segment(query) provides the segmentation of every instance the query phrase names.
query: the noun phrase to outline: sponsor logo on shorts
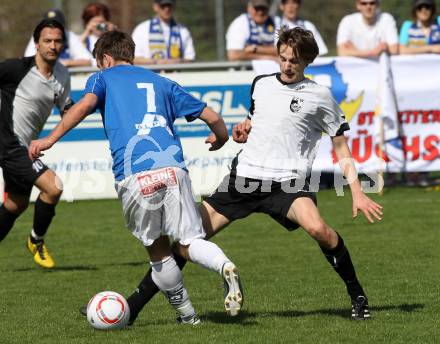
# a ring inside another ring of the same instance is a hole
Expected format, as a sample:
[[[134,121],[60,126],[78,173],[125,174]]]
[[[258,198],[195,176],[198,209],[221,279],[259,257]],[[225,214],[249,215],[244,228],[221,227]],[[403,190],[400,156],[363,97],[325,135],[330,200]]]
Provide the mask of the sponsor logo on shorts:
[[[144,196],[148,196],[154,193],[159,190],[172,186],[177,186],[177,179],[175,171],[173,168],[165,168],[159,170],[150,172],[145,174],[143,174],[137,177],[140,187],[140,191]]]

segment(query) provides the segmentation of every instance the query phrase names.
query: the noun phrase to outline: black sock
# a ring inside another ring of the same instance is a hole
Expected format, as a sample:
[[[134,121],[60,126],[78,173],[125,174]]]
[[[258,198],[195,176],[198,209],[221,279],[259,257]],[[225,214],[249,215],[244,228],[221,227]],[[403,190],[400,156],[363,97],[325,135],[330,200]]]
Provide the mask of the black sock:
[[[55,215],[55,210],[56,204],[50,204],[43,201],[38,197],[35,203],[34,217],[33,224],[33,229],[36,235],[42,237],[45,235],[52,220]]]
[[[139,313],[143,308],[159,291],[159,289],[154,282],[151,275],[152,269],[150,268],[147,273],[142,280],[133,294],[128,297],[127,300],[130,310],[130,321],[133,322],[137,317]],[[180,255],[174,254],[174,257],[179,268],[182,270],[186,263],[186,260],[182,257]]]
[[[0,242],[4,239],[12,228],[15,221],[15,220],[20,216],[9,211],[2,205],[0,208]]]
[[[354,299],[360,295],[366,296],[356,276],[355,270],[348,250],[345,245],[343,240],[341,236],[337,233],[338,237],[338,242],[336,247],[332,249],[328,249],[323,247],[320,247],[325,256],[328,261],[346,284],[347,290],[351,298]]]

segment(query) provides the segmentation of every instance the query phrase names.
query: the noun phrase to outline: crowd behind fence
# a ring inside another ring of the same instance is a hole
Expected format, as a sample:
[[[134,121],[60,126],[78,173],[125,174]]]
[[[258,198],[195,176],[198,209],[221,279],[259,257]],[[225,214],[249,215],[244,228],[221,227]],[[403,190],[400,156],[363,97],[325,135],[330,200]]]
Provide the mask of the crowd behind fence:
[[[3,1],[0,6],[0,59],[19,57],[23,55],[25,48],[35,26],[41,18],[44,12],[51,8],[59,8],[65,13],[68,27],[73,31],[79,34],[84,30],[81,20],[81,12],[84,7],[93,1],[81,0],[76,1],[66,0],[19,0],[15,1]],[[224,41],[219,41],[233,19],[246,10],[247,0],[177,0],[176,18],[191,30],[193,37],[198,61],[206,61],[221,60],[224,55]],[[338,24],[343,16],[356,10],[354,0],[329,0],[324,3],[318,0],[302,1],[301,16],[311,21],[317,26],[329,48],[329,55],[336,55],[336,32]],[[136,25],[142,21],[153,16],[152,7],[153,0],[106,0],[101,2],[109,6],[112,14],[112,19],[120,29],[131,33]],[[398,27],[411,16],[411,0],[382,0],[381,5],[382,10],[391,13],[397,21]],[[276,6],[272,6],[272,11],[276,10]],[[273,0],[274,4],[278,0]]]

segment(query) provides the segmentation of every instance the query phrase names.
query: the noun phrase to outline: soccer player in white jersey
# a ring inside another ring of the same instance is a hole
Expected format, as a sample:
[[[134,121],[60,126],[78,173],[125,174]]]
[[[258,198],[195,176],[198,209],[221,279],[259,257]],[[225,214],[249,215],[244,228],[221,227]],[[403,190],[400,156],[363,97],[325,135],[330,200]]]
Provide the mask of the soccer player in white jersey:
[[[94,52],[100,72],[95,73],[88,79],[83,98],[66,113],[60,123],[46,138],[32,142],[28,152],[33,159],[38,158],[41,151],[49,148],[90,113],[97,109],[101,111],[105,131],[110,142],[116,186],[128,227],[149,253],[152,269],[152,278],[178,313],[182,323],[196,324],[200,322],[195,312],[183,283],[182,274],[173,257],[169,241],[169,236],[176,240],[176,249],[187,259],[218,273],[223,276],[227,292],[225,296],[225,308],[228,314],[234,316],[240,311],[243,296],[240,288],[237,269],[217,245],[203,239],[205,235],[200,215],[194,201],[188,173],[184,164],[182,146],[173,126],[174,119],[184,117],[189,121],[199,118],[207,124],[213,133],[206,140],[212,151],[221,148],[228,139],[227,130],[222,118],[202,102],[183,90],[179,85],[147,69],[133,66],[135,44],[128,34],[117,31],[111,31],[102,35],[95,45]],[[133,303],[129,300],[130,311]]]
[[[27,247],[34,259],[35,263],[44,268],[53,268],[56,264],[49,254],[44,241],[44,237],[55,214],[55,208],[62,193],[61,183],[57,181],[55,173],[51,170],[39,159],[33,161],[29,159],[27,148],[32,140],[38,137],[55,104],[62,114],[71,105],[70,92],[70,77],[68,71],[58,60],[66,39],[64,28],[58,21],[51,19],[40,22],[35,29],[33,35],[37,53],[33,56],[17,59],[6,60],[0,64],[0,166],[3,170],[3,175],[5,182],[5,190],[8,194],[6,201],[0,208],[0,242],[4,239],[13,226],[14,222],[28,207],[31,191],[34,185],[40,190],[35,206],[33,227],[27,241]]]
[[[370,199],[362,192],[349,149],[343,134],[349,128],[341,110],[333,98],[328,88],[317,84],[304,76],[304,69],[318,56],[318,47],[311,32],[298,27],[291,29],[284,28],[280,32],[277,47],[280,60],[281,73],[259,76],[254,80],[251,90],[251,104],[249,118],[234,127],[232,136],[236,142],[246,143],[233,161],[231,172],[214,193],[203,201],[201,208],[203,223],[208,238],[213,236],[233,221],[245,217],[254,212],[262,212],[268,214],[288,230],[293,230],[301,226],[319,245],[326,258],[345,283],[352,303],[352,319],[363,320],[370,317],[367,297],[357,278],[348,250],[341,236],[322,219],[317,208],[315,194],[309,191],[307,181],[322,133],[324,132],[331,136],[338,159],[346,164],[341,165],[344,175],[349,179],[353,202],[353,217],[357,216],[358,210],[362,211],[369,221],[382,220],[382,207]],[[130,298],[136,299],[136,315],[158,290],[148,273],[137,290]],[[176,254],[176,260],[181,260]]]
[[[357,216],[358,209],[362,211],[371,223],[382,218],[382,207],[366,196],[362,191],[355,169],[350,151],[343,134],[349,127],[342,112],[327,87],[319,85],[304,76],[304,69],[318,56],[318,47],[311,32],[298,27],[280,30],[277,46],[280,62],[281,73],[256,77],[253,83],[251,93],[251,106],[248,120],[234,127],[234,141],[246,143],[235,159],[230,174],[216,192],[205,200],[204,204],[214,233],[234,219],[242,218],[253,212],[263,212],[268,214],[289,230],[293,230],[300,226],[312,237],[316,240],[327,259],[345,283],[352,302],[352,319],[362,320],[370,317],[367,297],[357,278],[348,250],[341,236],[322,219],[317,208],[315,194],[309,191],[307,180],[311,173],[311,169],[322,133],[328,134],[331,138],[344,175],[349,181],[353,199],[353,217]]]

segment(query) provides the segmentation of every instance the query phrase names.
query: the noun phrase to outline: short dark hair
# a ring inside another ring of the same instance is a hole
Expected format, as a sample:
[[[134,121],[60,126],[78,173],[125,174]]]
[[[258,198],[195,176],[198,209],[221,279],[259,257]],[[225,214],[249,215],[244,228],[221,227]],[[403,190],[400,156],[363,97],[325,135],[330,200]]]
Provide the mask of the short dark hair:
[[[65,43],[67,39],[64,27],[58,20],[52,19],[43,19],[36,27],[34,30],[33,34],[33,38],[35,43],[38,43],[41,33],[44,28],[56,28],[60,30],[61,30],[62,34],[63,42]]]
[[[93,52],[93,56],[99,61],[103,61],[104,54],[110,55],[115,60],[128,62],[132,65],[134,58],[135,44],[131,36],[124,32],[115,30],[106,32],[99,38],[94,47]]]
[[[297,27],[290,29],[285,26],[278,31],[279,39],[277,43],[277,50],[279,55],[281,45],[286,45],[292,48],[296,55],[296,57],[302,59],[308,64],[312,63],[319,53],[319,49],[312,32],[299,27]]]

